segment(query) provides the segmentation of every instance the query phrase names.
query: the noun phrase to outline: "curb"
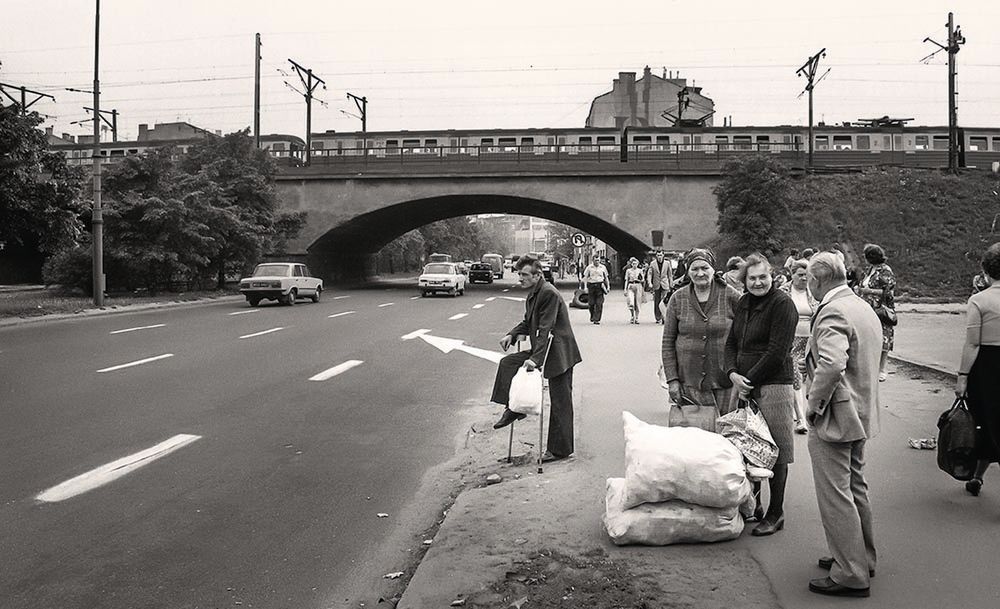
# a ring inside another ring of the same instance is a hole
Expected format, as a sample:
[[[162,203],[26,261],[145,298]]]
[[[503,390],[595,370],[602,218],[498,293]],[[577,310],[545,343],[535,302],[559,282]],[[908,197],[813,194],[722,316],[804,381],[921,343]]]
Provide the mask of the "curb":
[[[895,362],[900,362],[918,368],[947,376],[953,380],[957,380],[957,376],[955,372],[937,364],[925,362],[899,355],[890,352],[888,358]]]
[[[129,313],[140,311],[164,308],[176,308],[199,305],[214,302],[225,302],[243,300],[245,296],[239,295],[233,295],[210,298],[202,298],[186,301],[172,301],[156,302],[133,305],[112,306],[99,309],[87,309],[74,313],[59,313],[29,317],[0,318],[0,328],[17,326],[45,322],[53,322],[90,317]]]

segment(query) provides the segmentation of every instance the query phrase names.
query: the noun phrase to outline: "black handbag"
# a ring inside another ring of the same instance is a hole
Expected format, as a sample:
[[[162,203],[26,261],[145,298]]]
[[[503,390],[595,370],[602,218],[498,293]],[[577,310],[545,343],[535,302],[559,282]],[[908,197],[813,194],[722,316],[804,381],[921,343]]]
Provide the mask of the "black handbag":
[[[955,400],[951,408],[940,415],[938,422],[938,430],[937,462],[939,468],[957,480],[966,481],[973,479],[978,460],[974,454],[976,441],[976,424],[967,406],[965,395]]]
[[[894,309],[883,305],[875,309],[876,314],[880,321],[888,326],[893,327],[898,324],[898,318]]]

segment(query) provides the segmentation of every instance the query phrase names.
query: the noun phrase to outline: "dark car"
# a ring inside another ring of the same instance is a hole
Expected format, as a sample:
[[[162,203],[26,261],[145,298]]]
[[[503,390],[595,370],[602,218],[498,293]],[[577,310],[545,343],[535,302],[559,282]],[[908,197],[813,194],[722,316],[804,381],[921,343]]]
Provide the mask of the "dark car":
[[[488,263],[473,263],[470,267],[468,276],[470,283],[493,283],[493,267]]]

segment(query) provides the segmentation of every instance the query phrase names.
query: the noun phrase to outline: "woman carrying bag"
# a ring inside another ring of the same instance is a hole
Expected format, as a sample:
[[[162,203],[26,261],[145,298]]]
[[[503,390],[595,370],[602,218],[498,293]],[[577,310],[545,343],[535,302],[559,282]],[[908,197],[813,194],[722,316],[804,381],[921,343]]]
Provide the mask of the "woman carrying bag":
[[[1000,407],[997,403],[1000,398],[1000,243],[996,243],[987,248],[980,264],[988,277],[989,287],[969,298],[967,314],[967,334],[956,384],[955,393],[957,397],[967,396],[967,406],[978,427],[975,452],[978,462],[973,478],[966,483],[965,489],[974,496],[978,496],[983,485],[983,475],[991,462],[1000,462]]]

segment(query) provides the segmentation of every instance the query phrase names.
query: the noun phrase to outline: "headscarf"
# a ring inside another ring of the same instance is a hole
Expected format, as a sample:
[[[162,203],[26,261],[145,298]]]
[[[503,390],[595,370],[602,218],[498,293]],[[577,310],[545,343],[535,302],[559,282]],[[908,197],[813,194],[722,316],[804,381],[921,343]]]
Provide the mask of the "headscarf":
[[[689,268],[696,260],[705,260],[711,267],[716,268],[716,261],[714,253],[710,250],[706,248],[694,248],[688,252],[684,259],[685,268]]]

